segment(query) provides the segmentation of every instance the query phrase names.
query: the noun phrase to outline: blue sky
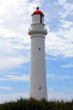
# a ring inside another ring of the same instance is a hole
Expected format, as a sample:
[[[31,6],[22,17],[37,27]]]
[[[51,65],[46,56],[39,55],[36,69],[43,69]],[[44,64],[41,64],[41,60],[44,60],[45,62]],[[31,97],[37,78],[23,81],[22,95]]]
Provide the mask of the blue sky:
[[[29,89],[29,85],[30,65],[30,37],[28,34],[28,29],[31,23],[31,15],[38,5],[39,3],[40,9],[44,14],[45,16],[45,23],[48,31],[48,35],[46,37],[45,41],[46,61],[46,72],[47,86],[48,100],[55,98],[56,99],[67,99],[69,100],[73,98],[73,0],[24,0],[0,0],[0,103],[1,103],[7,100],[7,101],[14,100],[18,99],[20,96],[24,98],[28,98]]]

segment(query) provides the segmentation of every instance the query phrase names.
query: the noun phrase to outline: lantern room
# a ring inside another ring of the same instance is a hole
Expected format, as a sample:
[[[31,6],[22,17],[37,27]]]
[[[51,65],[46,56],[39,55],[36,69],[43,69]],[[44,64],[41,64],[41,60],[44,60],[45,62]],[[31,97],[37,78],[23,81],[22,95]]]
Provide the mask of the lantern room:
[[[34,11],[31,16],[32,16],[32,24],[36,23],[40,23],[44,24],[44,15],[39,9],[39,7],[36,8],[38,9]]]

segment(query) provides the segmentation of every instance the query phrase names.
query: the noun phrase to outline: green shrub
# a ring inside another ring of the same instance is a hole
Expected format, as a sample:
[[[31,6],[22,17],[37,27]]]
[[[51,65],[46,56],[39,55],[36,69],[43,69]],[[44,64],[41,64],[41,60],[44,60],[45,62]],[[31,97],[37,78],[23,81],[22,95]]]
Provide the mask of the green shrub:
[[[38,101],[38,100],[32,98],[28,99],[24,99],[20,98],[20,99],[15,102],[16,101],[6,102],[2,104],[0,104],[0,110],[73,110],[73,100],[69,102],[70,101],[65,102],[62,100],[58,101],[60,100],[54,100],[56,99],[49,101],[44,100],[46,99],[42,99]]]

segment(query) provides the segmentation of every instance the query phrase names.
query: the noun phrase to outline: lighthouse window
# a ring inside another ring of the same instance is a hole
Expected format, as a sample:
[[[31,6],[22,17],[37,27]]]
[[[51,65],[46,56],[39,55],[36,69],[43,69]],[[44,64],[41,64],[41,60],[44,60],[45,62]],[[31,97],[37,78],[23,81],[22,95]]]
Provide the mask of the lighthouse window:
[[[42,15],[40,15],[40,23],[42,23]]]
[[[39,90],[41,90],[41,87],[39,87]]]
[[[40,50],[41,50],[40,46],[39,49]]]
[[[42,23],[42,21],[43,15],[40,15],[40,23]]]

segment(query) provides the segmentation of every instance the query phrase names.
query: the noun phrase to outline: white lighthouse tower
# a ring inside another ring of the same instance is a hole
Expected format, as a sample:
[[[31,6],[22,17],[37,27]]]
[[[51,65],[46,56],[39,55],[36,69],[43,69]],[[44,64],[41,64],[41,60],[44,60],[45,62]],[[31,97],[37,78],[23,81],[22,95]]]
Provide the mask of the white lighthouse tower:
[[[31,14],[32,18],[32,22],[30,26],[28,34],[32,37],[30,37],[31,39],[31,54],[30,69],[30,79],[29,94],[29,98],[31,97],[36,99],[39,100],[43,98],[45,98],[47,101],[47,94],[46,79],[46,72],[45,57],[45,36],[47,33],[47,29],[45,28],[44,19],[44,15],[39,9],[39,7],[37,7],[37,10],[33,12],[32,16]]]

